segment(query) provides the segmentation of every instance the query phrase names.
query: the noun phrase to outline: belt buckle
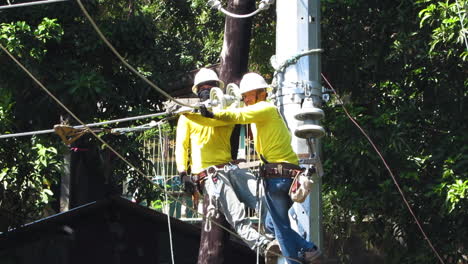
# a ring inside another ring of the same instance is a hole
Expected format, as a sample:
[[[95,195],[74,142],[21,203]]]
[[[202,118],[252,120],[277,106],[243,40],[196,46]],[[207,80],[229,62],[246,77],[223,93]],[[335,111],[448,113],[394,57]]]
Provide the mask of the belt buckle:
[[[198,181],[198,176],[197,175],[194,175],[190,176],[191,180],[195,183],[199,182]]]
[[[282,176],[283,176],[283,166],[284,165],[280,164],[277,166],[278,172],[278,174]]]
[[[216,167],[212,166],[210,167],[206,170],[207,174],[213,174],[217,171]]]

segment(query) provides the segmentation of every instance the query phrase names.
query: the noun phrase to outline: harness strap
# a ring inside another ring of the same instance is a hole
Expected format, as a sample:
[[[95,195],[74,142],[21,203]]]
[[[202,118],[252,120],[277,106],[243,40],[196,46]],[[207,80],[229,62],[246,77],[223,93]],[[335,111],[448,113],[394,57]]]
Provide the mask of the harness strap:
[[[210,195],[209,200],[209,206],[207,207],[207,211],[205,224],[204,228],[205,232],[210,232],[212,227],[211,220],[212,217],[218,218],[219,216],[219,214],[217,210],[216,209],[215,205],[213,205],[212,197]]]
[[[207,208],[206,218],[204,230],[208,233],[211,229],[211,217],[219,218],[219,213],[217,209],[217,200],[220,195],[222,185],[218,178],[214,178],[217,176],[218,170],[217,166],[212,166],[205,170],[209,173],[205,178],[206,181],[205,184],[209,201],[209,204]],[[212,203],[214,199],[214,204]]]

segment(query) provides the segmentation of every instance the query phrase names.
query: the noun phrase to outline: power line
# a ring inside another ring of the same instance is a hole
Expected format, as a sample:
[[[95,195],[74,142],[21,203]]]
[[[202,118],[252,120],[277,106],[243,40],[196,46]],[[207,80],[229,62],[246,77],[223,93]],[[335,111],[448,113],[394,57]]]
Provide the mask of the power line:
[[[156,117],[169,114],[166,112],[160,112],[162,113],[157,113],[138,116],[119,119],[89,124],[83,125],[73,126],[73,128],[78,128],[93,127],[122,122],[130,121],[149,118]],[[53,129],[49,129],[47,130],[43,130],[27,132],[12,134],[6,134],[0,135],[0,139],[5,138],[28,136],[41,134],[52,133],[56,131]]]
[[[389,173],[406,206],[408,210],[412,216],[415,222],[424,238],[438,259],[439,259],[440,263],[445,264],[444,260],[443,260],[429,238],[426,234],[422,226],[412,208],[407,200],[405,195],[391,169],[387,163],[383,156],[377,147],[369,136],[365,131],[358,123],[349,113],[343,103],[341,105],[346,115],[351,121],[360,131],[368,141],[371,145],[374,150],[382,161],[385,167]],[[328,80],[323,73],[321,75],[327,84],[333,92],[337,98],[341,101],[341,99],[334,88]]]
[[[43,1],[37,1],[24,3],[16,4],[12,4],[8,5],[0,6],[0,10],[13,8],[20,7],[25,7],[29,6],[45,4],[61,2],[68,1],[70,0],[45,0]]]

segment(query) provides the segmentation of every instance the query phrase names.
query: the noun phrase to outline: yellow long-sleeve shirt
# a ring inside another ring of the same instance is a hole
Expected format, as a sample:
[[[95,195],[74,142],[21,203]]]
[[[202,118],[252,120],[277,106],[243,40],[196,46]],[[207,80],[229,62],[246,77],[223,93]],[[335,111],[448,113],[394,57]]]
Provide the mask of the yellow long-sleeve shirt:
[[[234,126],[235,125],[226,125],[213,127],[211,126],[203,126],[188,119],[183,115],[181,115],[178,120],[176,136],[176,161],[178,172],[186,171],[190,162],[190,164],[192,173],[199,173],[204,169],[211,166],[226,163],[231,161],[231,152],[230,139]]]
[[[272,103],[262,101],[255,104],[242,108],[225,110],[215,113],[213,119],[204,117],[198,114],[187,114],[187,118],[199,124],[206,126],[223,126],[227,124],[252,124],[252,131],[254,138],[254,142],[255,148],[258,154],[263,155],[268,162],[273,163],[287,162],[293,164],[298,164],[298,158],[291,146],[291,135],[285,123],[277,109]]]

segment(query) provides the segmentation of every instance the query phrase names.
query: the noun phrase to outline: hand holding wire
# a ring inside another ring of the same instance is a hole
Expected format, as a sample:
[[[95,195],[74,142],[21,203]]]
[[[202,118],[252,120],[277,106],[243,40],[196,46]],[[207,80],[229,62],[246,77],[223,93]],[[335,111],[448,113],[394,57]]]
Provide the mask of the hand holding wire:
[[[200,114],[205,117],[210,118],[214,118],[214,113],[208,110],[206,106],[207,105],[201,104],[200,105]]]

